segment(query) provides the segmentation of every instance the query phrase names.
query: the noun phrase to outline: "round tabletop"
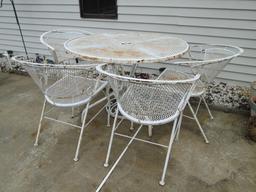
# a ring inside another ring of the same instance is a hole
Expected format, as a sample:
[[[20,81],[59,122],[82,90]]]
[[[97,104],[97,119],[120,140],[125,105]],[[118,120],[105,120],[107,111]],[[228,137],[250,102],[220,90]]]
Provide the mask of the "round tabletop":
[[[66,41],[64,44],[65,49],[72,53],[77,55],[83,59],[88,59],[101,62],[114,63],[132,64],[139,63],[146,63],[161,62],[179,57],[188,51],[189,46],[186,41],[178,38],[172,37],[168,35],[159,34],[139,33],[129,33],[125,34],[95,34],[87,36],[80,37]]]

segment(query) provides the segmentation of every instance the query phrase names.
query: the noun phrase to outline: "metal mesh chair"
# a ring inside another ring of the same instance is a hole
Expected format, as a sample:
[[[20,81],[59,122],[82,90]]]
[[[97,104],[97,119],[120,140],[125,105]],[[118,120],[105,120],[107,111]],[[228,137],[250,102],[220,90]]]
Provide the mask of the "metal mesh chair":
[[[80,30],[66,29],[61,29],[57,30],[53,30],[43,33],[40,38],[41,43],[45,45],[50,51],[53,57],[55,63],[61,63],[70,62],[70,60],[75,58],[77,57],[66,50],[65,51],[64,44],[67,40],[91,34],[90,32]]]
[[[165,69],[160,75],[158,78],[160,80],[182,80],[187,78],[185,73],[183,73],[175,71],[169,69]],[[196,115],[190,103],[188,101],[188,105],[193,115],[193,118],[196,122],[197,123],[201,133],[204,138],[205,142],[208,143],[209,143],[208,139],[205,134],[203,129],[200,124]],[[199,78],[195,83],[195,85],[191,93],[191,96],[195,96],[193,95],[197,90],[197,94],[201,92],[202,90],[202,85],[204,88],[204,86],[200,80]],[[178,127],[178,129],[176,139],[178,139],[180,129],[183,113],[183,111],[181,111],[181,113],[177,127]],[[153,127],[149,127],[149,135],[152,136],[152,131]]]
[[[190,47],[190,51],[188,52],[189,56],[189,62],[181,62],[176,64],[179,64],[184,65],[190,67],[191,71],[194,73],[199,73],[201,74],[201,78],[200,78],[203,83],[209,83],[213,81],[231,60],[240,55],[244,52],[241,48],[235,46],[221,45],[210,45],[204,44],[206,45],[194,45]]]
[[[41,115],[37,134],[35,144],[37,147],[41,127],[41,123],[43,118],[75,127],[81,128],[81,130],[78,142],[75,156],[74,160],[77,161],[78,160],[79,150],[81,142],[84,129],[105,107],[105,106],[101,108],[99,112],[86,124],[86,119],[88,110],[97,104],[107,99],[107,97],[102,98],[96,102],[92,103],[93,98],[102,90],[106,87],[107,83],[106,81],[102,81],[99,75],[97,78],[96,69],[97,64],[84,65],[84,64],[75,65],[51,64],[35,63],[33,58],[26,59],[28,58],[25,56],[16,56],[12,58],[15,62],[20,63],[25,69],[29,74],[42,92],[45,98]],[[46,103],[50,104],[54,107],[73,107],[77,106],[86,105],[82,119],[82,126],[76,125],[46,116],[47,113],[52,110],[53,109],[49,109],[48,112],[45,111]]]
[[[199,75],[193,76],[186,75],[187,79],[177,80],[150,80],[133,78],[129,76],[125,76],[120,69],[120,66],[116,64],[111,64],[107,65],[99,65],[96,69],[102,74],[106,75],[111,88],[112,88],[117,101],[117,108],[111,134],[105,165],[103,166],[109,166],[109,159],[114,135],[122,136],[130,139],[130,141],[113,166],[96,191],[99,191],[110,175],[134,139],[155,145],[166,147],[168,149],[160,184],[164,186],[165,175],[174,138],[176,134],[177,120],[181,112],[186,105],[189,98],[195,82],[200,76]],[[159,125],[168,123],[170,122],[174,122],[168,147],[167,146],[137,138],[136,137],[143,125]],[[125,135],[116,132],[122,120],[122,119],[117,123],[118,112],[120,111],[124,118],[141,125],[132,137]]]
[[[190,73],[195,74],[201,74],[200,80],[196,82],[196,85],[192,93],[191,97],[199,97],[199,102],[195,110],[192,107],[189,102],[189,107],[193,117],[184,114],[184,116],[195,120],[199,128],[202,129],[197,117],[198,112],[200,107],[202,100],[206,107],[210,117],[213,119],[212,114],[204,98],[205,91],[209,83],[211,83],[214,79],[232,59],[238,56],[244,52],[241,48],[235,46],[221,45],[216,45],[204,44],[202,45],[196,45],[190,46],[190,49],[188,53],[188,56],[175,61],[168,62],[169,64],[173,64],[179,67],[186,67]],[[168,79],[169,74],[169,70],[167,68],[159,77],[159,79]]]

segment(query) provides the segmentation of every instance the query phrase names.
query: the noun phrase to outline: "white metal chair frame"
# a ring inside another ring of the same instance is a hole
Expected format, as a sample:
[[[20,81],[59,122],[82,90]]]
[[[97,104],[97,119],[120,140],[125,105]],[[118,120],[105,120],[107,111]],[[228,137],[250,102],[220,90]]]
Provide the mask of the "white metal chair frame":
[[[119,75],[117,64],[104,64],[96,67],[98,72],[107,76],[110,85],[117,100],[117,108],[113,124],[106,160],[104,166],[109,167],[109,161],[114,135],[115,135],[131,139],[99,186],[96,191],[100,191],[103,186],[133,141],[141,141],[150,144],[167,148],[167,152],[162,175],[160,182],[160,186],[165,184],[165,177],[173,142],[178,129],[178,118],[183,109],[186,105],[188,100],[195,85],[194,83],[199,79],[200,75],[190,76],[190,78],[183,80],[170,81],[166,80],[156,80],[140,79]],[[161,144],[137,138],[137,136],[143,125],[159,125],[168,123],[173,122],[172,130],[168,146]],[[139,128],[136,131],[133,136],[126,135],[116,132],[118,128],[124,119],[127,119],[132,122],[140,124]],[[163,110],[155,111],[151,108],[148,110],[143,109],[143,98],[146,99],[145,94],[147,95],[146,105],[155,105],[156,108],[160,106],[153,103],[159,100],[158,104],[164,102],[168,108],[173,110]],[[119,110],[123,117],[118,123],[117,121]],[[117,68],[114,70],[106,71],[110,68],[108,67]],[[174,95],[170,95],[171,92]],[[162,93],[163,97],[160,97]],[[167,100],[165,96],[169,98]],[[139,100],[140,96],[142,100]]]
[[[70,59],[74,59],[78,57],[64,49],[64,43],[68,40],[78,37],[84,36],[87,35],[91,35],[92,33],[86,31],[75,29],[57,29],[55,30],[47,31],[40,36],[40,39],[41,43],[47,47],[52,55],[54,60],[54,63],[61,63],[70,62]]]
[[[79,151],[81,143],[84,130],[103,110],[107,104],[102,107],[86,124],[86,121],[88,110],[90,109],[106,100],[109,96],[106,96],[92,103],[92,101],[98,94],[101,91],[107,86],[107,82],[102,80],[101,81],[101,76],[95,77],[96,68],[97,64],[91,64],[87,65],[83,64],[70,65],[56,64],[50,64],[34,63],[33,59],[27,60],[25,56],[16,56],[11,59],[16,62],[20,63],[25,69],[36,83],[43,93],[45,97],[42,110],[40,117],[36,138],[34,145],[37,146],[41,129],[42,120],[45,119],[49,120],[81,129],[75,154],[74,161],[78,161]],[[81,126],[60,120],[48,116],[46,115],[56,107],[73,107],[80,106],[85,104],[86,106],[83,112],[82,120],[82,124]],[[46,105],[48,102],[52,107],[46,112]],[[108,124],[109,122],[109,116],[108,118]]]
[[[190,46],[188,53],[188,58],[184,60],[167,62],[173,64],[180,66],[184,66],[189,68],[193,74],[199,73],[201,76],[200,80],[196,83],[195,90],[192,92],[191,97],[199,97],[199,102],[194,110],[189,101],[188,104],[189,108],[193,116],[186,115],[182,113],[183,116],[196,121],[197,124],[200,130],[202,128],[197,116],[202,100],[206,108],[211,119],[213,119],[213,116],[206,101],[205,100],[204,96],[206,89],[207,84],[211,82],[232,59],[242,54],[244,50],[239,47],[227,45],[217,44],[203,44],[201,45],[196,45]],[[199,48],[199,54],[201,54],[202,58],[198,58],[192,54],[193,48]],[[210,71],[210,75],[207,74],[207,67],[212,65],[216,65],[220,68]],[[164,79],[163,77],[168,73],[168,69],[161,74],[160,73],[159,79]],[[204,136],[206,143],[210,143],[205,136]],[[211,56],[211,51],[213,51],[213,59]],[[222,51],[223,56],[217,51]],[[196,88],[202,86],[203,88],[198,89]],[[179,132],[178,130],[177,138],[178,140]],[[216,54],[220,54],[219,58]],[[152,129],[148,131],[152,133]]]
[[[194,110],[189,101],[188,100],[187,105],[188,105],[191,112],[193,116],[193,117],[188,116],[183,114],[183,112],[182,110],[180,116],[179,120],[177,128],[178,126],[179,128],[177,132],[176,139],[177,140],[178,140],[180,129],[183,115],[184,116],[185,116],[194,120],[195,120],[204,139],[206,143],[209,143],[209,141],[202,127],[201,126],[197,117],[197,112],[194,112]],[[181,75],[180,76],[181,72],[171,70],[167,69],[165,69],[160,75],[157,79],[161,80],[176,79],[177,81],[178,77],[180,79],[185,79],[187,78],[184,72],[183,74],[185,75]],[[148,131],[150,138],[152,135],[152,131],[153,127],[151,126],[149,126]],[[200,81],[200,79],[198,79],[196,83],[195,81],[195,87],[194,87],[195,89],[197,85],[198,87],[198,81]],[[194,90],[192,90],[191,97],[193,97],[193,94]],[[198,106],[200,105],[199,103]]]

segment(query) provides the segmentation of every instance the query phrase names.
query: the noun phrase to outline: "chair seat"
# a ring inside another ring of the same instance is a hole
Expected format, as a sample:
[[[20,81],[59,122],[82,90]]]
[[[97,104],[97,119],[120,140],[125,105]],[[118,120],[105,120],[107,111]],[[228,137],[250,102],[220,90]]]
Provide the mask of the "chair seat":
[[[98,80],[94,79],[90,79],[78,76],[66,76],[56,82],[50,87],[45,91],[45,97],[47,101],[53,105],[60,107],[66,107],[79,106],[79,105],[87,103],[91,98],[104,88],[107,84],[107,82],[103,81],[98,81],[97,89],[95,91],[95,86]]]
[[[122,115],[131,121],[146,125],[158,125],[166,123],[171,121],[176,118],[179,113],[177,109],[179,105],[179,98],[183,96],[182,91],[169,89],[159,91],[159,89],[153,87],[143,90],[141,86],[136,84],[131,84],[125,92],[122,97],[118,102],[118,108]],[[172,103],[172,105],[169,104]]]

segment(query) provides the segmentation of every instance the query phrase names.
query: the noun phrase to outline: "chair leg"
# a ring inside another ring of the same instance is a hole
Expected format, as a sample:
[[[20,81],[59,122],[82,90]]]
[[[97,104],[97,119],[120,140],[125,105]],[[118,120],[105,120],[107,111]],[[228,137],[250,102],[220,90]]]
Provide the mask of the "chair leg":
[[[111,151],[113,140],[115,130],[116,124],[118,117],[117,119],[118,115],[118,109],[116,109],[116,112],[112,128],[111,135],[108,148],[106,159],[104,165],[104,167],[108,167],[109,165],[109,159]]]
[[[203,136],[206,143],[210,143],[209,142],[203,130],[197,117],[195,114],[195,113],[190,103],[188,101],[188,105],[193,116],[193,117],[195,120],[199,128],[201,133]]]
[[[46,103],[46,99],[44,99],[43,107],[42,110],[39,123],[38,129],[35,142],[34,145],[34,146],[38,146],[38,142],[41,128],[41,125],[44,114]]]
[[[111,105],[109,104],[111,104],[109,95],[110,95],[109,91],[110,93],[110,88],[108,85],[106,90],[108,99],[107,98],[108,105],[107,103],[108,110],[109,108],[107,119],[107,126],[110,127],[110,113]]]
[[[177,117],[173,123],[172,133],[171,134],[168,148],[165,161],[162,175],[161,179],[159,183],[159,184],[163,186],[164,184],[165,186],[165,180],[166,172],[168,165],[168,164],[170,157],[171,150],[173,142],[174,141],[177,123]]]
[[[152,133],[153,127],[154,126],[150,125],[148,127],[148,136],[151,137],[152,137]]]
[[[88,102],[86,106],[84,116],[83,118],[82,125],[80,133],[78,142],[76,151],[74,159],[74,161],[78,161],[79,151],[81,143],[84,130],[85,126],[86,119],[88,112],[90,102]]]
[[[202,95],[202,99],[206,107],[211,119],[213,119],[213,116],[206,101],[204,97]]]
[[[135,133],[126,146],[115,162],[107,174],[104,178],[103,180],[96,190],[96,192],[99,192],[102,188],[103,186],[106,182],[118,164],[122,158],[125,154],[131,144],[138,134],[141,129],[143,125],[140,125],[140,126]],[[112,131],[116,129],[114,128],[113,128]]]
[[[107,120],[107,127],[110,127],[110,113],[108,113]]]
[[[133,131],[134,129],[134,124],[131,120],[130,129],[130,131]]]
[[[179,140],[179,136],[180,132],[181,124],[183,116],[183,111],[182,111],[179,117],[178,124],[177,125],[177,129],[176,138],[175,138],[177,142]]]
[[[195,111],[195,115],[197,115],[202,102],[202,98],[204,97],[200,96],[199,98],[199,102],[198,103]]]
[[[75,114],[74,116],[74,107],[72,107],[72,111],[71,118],[74,118]]]

